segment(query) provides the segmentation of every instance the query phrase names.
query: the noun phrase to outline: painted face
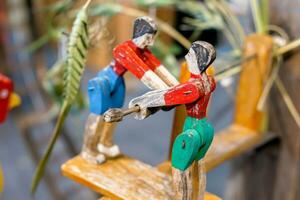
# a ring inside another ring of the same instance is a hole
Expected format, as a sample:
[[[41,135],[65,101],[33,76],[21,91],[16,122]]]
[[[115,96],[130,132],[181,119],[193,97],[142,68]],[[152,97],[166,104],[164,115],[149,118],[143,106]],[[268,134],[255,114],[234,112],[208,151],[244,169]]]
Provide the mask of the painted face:
[[[186,54],[185,58],[188,65],[189,71],[193,74],[200,74],[200,71],[198,67],[196,55],[192,48],[190,48],[188,53]]]
[[[189,68],[190,72],[196,74],[198,74],[205,71],[210,64],[214,61],[216,57],[216,53],[214,47],[210,44],[206,42],[200,41],[196,41],[195,43],[194,41],[189,51],[185,58],[186,58]]]
[[[145,34],[137,38],[133,39],[134,43],[140,48],[144,48],[148,46],[152,46],[154,44],[155,38],[155,34],[147,34],[149,33]]]

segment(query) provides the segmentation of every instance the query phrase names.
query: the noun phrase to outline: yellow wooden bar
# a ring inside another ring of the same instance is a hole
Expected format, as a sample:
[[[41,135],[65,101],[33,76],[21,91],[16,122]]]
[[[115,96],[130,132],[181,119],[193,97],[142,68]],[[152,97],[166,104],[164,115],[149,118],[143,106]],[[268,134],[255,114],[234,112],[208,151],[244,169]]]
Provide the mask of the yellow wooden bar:
[[[99,193],[105,196],[106,200],[110,199],[119,200],[117,199],[130,200],[143,200],[147,199],[164,200],[174,199],[174,193],[172,187],[171,176],[161,172],[156,168],[142,162],[126,156],[122,156],[113,160],[109,160],[105,163],[100,165],[96,165],[88,163],[79,156],[78,156],[66,162],[61,168],[63,175],[81,184],[86,186]],[[205,200],[219,200],[221,199],[207,192],[205,196]]]

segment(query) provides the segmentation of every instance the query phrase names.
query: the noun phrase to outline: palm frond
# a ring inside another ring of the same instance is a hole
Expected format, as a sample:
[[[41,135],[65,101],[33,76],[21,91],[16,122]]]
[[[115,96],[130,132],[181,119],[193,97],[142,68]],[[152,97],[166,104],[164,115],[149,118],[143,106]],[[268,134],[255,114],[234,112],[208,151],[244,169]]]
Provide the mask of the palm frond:
[[[36,190],[38,185],[44,173],[46,165],[48,161],[53,149],[57,139],[58,139],[61,129],[68,114],[72,104],[77,96],[80,85],[80,83],[84,68],[89,40],[88,35],[87,23],[88,17],[87,12],[87,8],[91,0],[89,0],[85,5],[78,13],[73,25],[69,40],[68,47],[67,65],[64,72],[64,98],[60,113],[58,117],[56,125],[52,134],[52,136],[45,153],[39,163],[32,183],[31,190],[33,194]]]

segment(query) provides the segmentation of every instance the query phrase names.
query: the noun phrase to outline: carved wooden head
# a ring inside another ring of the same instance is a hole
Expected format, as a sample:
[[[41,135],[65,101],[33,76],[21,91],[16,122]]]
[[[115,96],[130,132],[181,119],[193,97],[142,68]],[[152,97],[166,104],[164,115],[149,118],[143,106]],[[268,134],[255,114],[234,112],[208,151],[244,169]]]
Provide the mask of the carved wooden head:
[[[144,16],[145,17],[141,17],[137,18],[134,22],[133,31],[133,40],[134,42],[138,47],[143,48],[147,46],[153,45],[155,36],[157,32],[157,27],[155,22],[152,18]]]
[[[203,72],[212,64],[216,57],[216,52],[214,47],[210,44],[206,42],[202,41],[196,41],[194,42],[193,42],[188,52],[185,57],[186,61],[187,61],[190,72],[194,74],[198,74]]]

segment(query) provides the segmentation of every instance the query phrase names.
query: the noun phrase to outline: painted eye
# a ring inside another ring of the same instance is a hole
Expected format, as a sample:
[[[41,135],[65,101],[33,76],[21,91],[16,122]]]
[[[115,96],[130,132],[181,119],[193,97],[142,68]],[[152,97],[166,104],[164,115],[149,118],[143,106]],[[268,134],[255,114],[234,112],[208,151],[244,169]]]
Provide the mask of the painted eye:
[[[4,90],[0,91],[0,98],[3,99],[7,98],[9,93],[7,89],[2,89]]]

